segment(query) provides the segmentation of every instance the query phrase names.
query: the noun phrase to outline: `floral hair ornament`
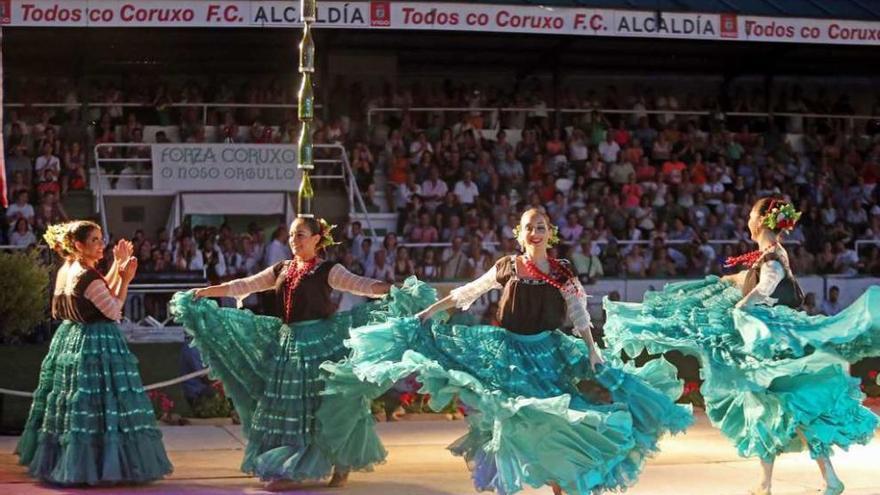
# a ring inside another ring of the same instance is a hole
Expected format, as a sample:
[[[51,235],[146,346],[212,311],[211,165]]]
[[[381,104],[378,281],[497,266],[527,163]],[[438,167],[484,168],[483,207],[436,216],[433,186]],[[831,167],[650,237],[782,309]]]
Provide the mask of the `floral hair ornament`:
[[[321,239],[317,247],[324,249],[335,245],[340,243],[335,241],[332,235],[332,231],[337,225],[331,225],[324,219],[319,219],[320,231]]]
[[[559,235],[559,228],[555,225],[550,224],[550,235],[547,241],[548,246],[554,246],[561,242]],[[512,230],[515,237],[518,240],[522,231],[520,224],[514,226]]]
[[[75,251],[71,232],[72,222],[67,222],[50,225],[47,230],[43,235],[43,238],[49,247],[63,256],[71,256]]]
[[[772,200],[767,212],[764,217],[762,224],[774,231],[788,233],[793,229],[799,220],[802,214],[799,210],[798,212],[791,203],[783,202]]]

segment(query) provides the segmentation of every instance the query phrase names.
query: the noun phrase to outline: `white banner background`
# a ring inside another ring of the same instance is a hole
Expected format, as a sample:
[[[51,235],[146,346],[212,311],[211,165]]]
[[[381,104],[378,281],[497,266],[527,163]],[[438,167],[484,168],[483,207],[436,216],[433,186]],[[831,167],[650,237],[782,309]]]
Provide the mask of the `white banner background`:
[[[360,2],[318,1],[318,24],[323,27],[346,28],[445,30],[652,38],[875,45],[880,44],[880,22],[782,17],[739,16],[735,14],[687,12],[669,12],[468,3],[441,3],[382,1]],[[16,26],[147,27],[294,27],[299,25],[299,3],[286,1],[226,0],[197,2],[181,0],[0,0],[0,22]]]
[[[153,188],[157,190],[176,191],[295,191],[299,184],[300,174],[296,167],[296,147],[292,145],[246,144],[198,144],[183,143],[179,144],[152,144],[152,160]]]

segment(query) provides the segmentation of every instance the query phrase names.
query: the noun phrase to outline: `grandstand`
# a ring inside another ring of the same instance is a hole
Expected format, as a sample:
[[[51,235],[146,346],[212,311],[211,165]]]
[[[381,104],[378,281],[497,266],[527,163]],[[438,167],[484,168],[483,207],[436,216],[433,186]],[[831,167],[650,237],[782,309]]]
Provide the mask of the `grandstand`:
[[[633,300],[665,279],[719,274],[722,257],[744,251],[744,206],[768,191],[790,195],[805,212],[801,227],[791,236],[798,271],[819,307],[829,286],[844,285],[842,301],[848,301],[880,274],[880,101],[876,41],[862,40],[861,21],[877,21],[880,8],[864,1],[688,0],[558,1],[542,2],[427,3],[417,2],[324,3],[316,78],[320,121],[313,139],[318,146],[317,211],[339,225],[346,238],[336,253],[352,270],[395,281],[413,273],[436,283],[471,277],[503,253],[512,251],[510,213],[528,204],[545,204],[566,237],[559,254],[571,258],[595,295],[614,293]],[[34,245],[46,224],[64,217],[97,217],[112,236],[138,240],[143,284],[225,279],[255,272],[283,252],[283,225],[295,214],[290,199],[299,180],[289,154],[298,133],[295,109],[297,35],[284,11],[246,2],[253,17],[211,28],[199,20],[128,26],[120,22],[56,25],[13,2],[11,22],[3,28],[4,138],[10,207],[3,214],[0,243],[10,249]],[[165,317],[160,293],[138,298],[132,320]],[[546,19],[546,26],[529,27],[528,16]]]

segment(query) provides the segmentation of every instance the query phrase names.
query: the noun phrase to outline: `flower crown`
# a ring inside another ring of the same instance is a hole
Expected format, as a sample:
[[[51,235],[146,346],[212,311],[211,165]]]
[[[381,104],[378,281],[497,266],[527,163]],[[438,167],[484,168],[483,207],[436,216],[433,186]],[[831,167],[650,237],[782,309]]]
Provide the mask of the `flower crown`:
[[[335,241],[332,235],[332,231],[337,225],[331,225],[324,219],[319,219],[320,231],[321,239],[318,245],[318,248],[325,249],[340,243]]]
[[[548,246],[553,246],[559,243],[561,240],[559,236],[559,228],[555,225],[550,224],[550,236],[547,242]],[[512,229],[516,239],[518,240],[522,231],[521,226],[518,224]]]
[[[73,222],[65,222],[48,226],[47,231],[43,234],[43,238],[46,242],[48,246],[62,256],[72,256],[75,252],[74,240],[71,234]]]
[[[786,202],[771,200],[769,207],[762,221],[762,224],[774,231],[788,233],[794,228],[802,214],[801,212],[796,210],[792,204]]]

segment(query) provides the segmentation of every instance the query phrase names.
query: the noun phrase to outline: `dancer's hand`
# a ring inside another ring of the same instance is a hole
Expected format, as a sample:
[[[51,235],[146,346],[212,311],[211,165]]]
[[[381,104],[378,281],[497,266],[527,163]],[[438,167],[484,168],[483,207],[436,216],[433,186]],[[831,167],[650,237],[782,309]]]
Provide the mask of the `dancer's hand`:
[[[421,321],[419,322],[424,323],[428,321],[433,316],[433,312],[429,309],[426,309],[421,312],[416,314],[416,317]]]
[[[605,360],[603,356],[598,351],[594,346],[590,351],[589,358],[591,368],[595,373],[597,366],[605,364]]]
[[[130,282],[134,277],[136,273],[138,265],[138,261],[136,257],[131,256],[124,261],[120,267],[120,275],[126,283]]]
[[[114,260],[120,264],[122,263],[133,255],[133,245],[130,240],[122,239],[117,242],[113,249]]]
[[[205,297],[213,297],[210,293],[210,287],[202,287],[204,288],[199,288],[194,290],[193,293],[193,299],[196,300]]]

